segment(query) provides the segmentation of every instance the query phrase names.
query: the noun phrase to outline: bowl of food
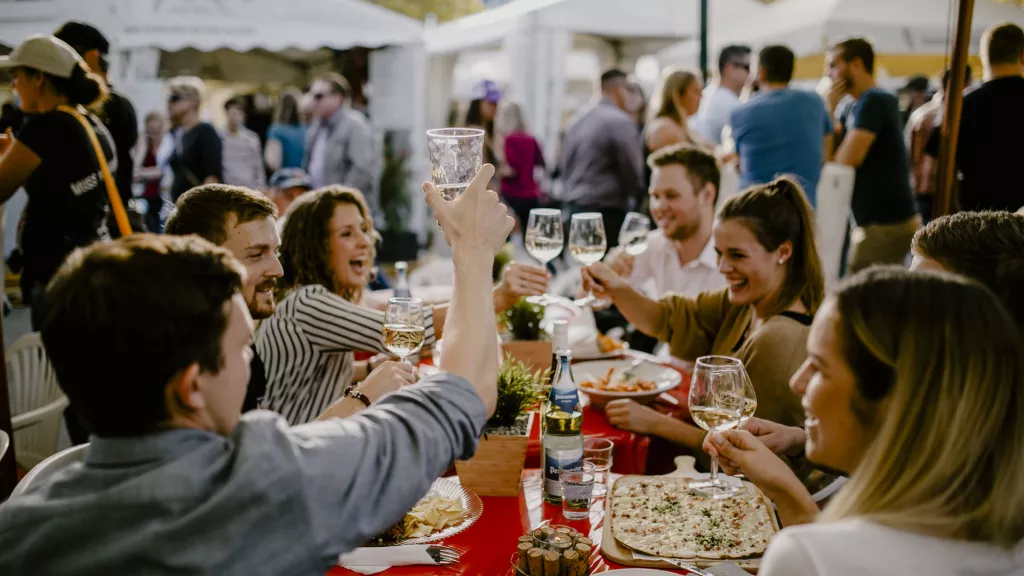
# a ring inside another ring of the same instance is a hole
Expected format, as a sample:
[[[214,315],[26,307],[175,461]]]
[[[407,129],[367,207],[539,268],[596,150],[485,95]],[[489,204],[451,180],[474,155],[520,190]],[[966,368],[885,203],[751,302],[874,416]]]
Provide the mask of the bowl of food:
[[[662,365],[650,360],[627,359],[618,360],[607,360],[580,362],[573,365],[573,374],[581,392],[585,393],[593,404],[599,406],[616,399],[627,398],[642,404],[648,404],[664,392],[671,390],[680,385],[682,378],[681,374],[672,368]]]

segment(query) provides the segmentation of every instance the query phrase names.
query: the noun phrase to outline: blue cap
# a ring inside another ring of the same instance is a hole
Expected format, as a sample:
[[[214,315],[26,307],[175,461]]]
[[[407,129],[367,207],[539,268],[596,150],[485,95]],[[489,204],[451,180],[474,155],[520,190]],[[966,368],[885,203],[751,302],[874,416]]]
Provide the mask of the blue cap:
[[[300,187],[304,188],[308,190],[313,188],[311,180],[308,174],[300,168],[285,168],[277,171],[271,176],[269,183],[271,187],[282,190],[291,188]]]
[[[472,94],[472,100],[486,100],[495,104],[501,101],[502,93],[496,83],[490,80],[483,80],[476,85],[475,84]]]

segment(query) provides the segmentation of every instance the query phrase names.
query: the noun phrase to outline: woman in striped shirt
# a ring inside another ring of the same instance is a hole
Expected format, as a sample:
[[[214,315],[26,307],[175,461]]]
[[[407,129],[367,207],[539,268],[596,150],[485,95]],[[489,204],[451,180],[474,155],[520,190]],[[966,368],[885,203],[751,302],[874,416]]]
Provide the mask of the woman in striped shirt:
[[[256,336],[256,348],[266,367],[267,387],[264,408],[278,412],[293,425],[311,421],[323,413],[352,383],[365,379],[373,366],[354,360],[352,351],[385,352],[382,334],[385,313],[360,305],[373,271],[376,235],[363,195],[355,189],[332,186],[303,194],[290,207],[282,232],[283,299],[279,301],[275,314],[261,323]],[[543,294],[547,286],[547,271],[533,266],[512,265],[495,291],[495,309],[503,310],[525,295]],[[425,317],[425,346],[431,345],[440,334],[448,306],[435,306]]]

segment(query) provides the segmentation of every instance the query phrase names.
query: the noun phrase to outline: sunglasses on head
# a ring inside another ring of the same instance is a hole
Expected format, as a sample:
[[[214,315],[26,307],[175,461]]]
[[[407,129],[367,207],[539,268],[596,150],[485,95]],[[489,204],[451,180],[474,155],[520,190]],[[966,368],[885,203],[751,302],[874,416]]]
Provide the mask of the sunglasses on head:
[[[322,100],[326,95],[327,97],[327,93],[323,92],[317,92],[312,94],[312,97],[314,101],[318,101]]]

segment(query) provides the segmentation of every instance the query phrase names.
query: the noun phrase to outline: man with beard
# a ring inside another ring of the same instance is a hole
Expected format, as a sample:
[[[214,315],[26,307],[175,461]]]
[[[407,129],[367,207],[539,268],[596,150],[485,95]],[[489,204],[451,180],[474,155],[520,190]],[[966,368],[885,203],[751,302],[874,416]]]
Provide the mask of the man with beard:
[[[650,156],[648,160],[652,173],[649,195],[649,207],[657,228],[648,234],[648,249],[637,256],[630,256],[619,249],[613,250],[609,260],[614,270],[653,298],[659,298],[669,291],[691,296],[725,287],[726,281],[718,270],[717,258],[711,238],[720,174],[714,156],[688,143],[663,148]]]

